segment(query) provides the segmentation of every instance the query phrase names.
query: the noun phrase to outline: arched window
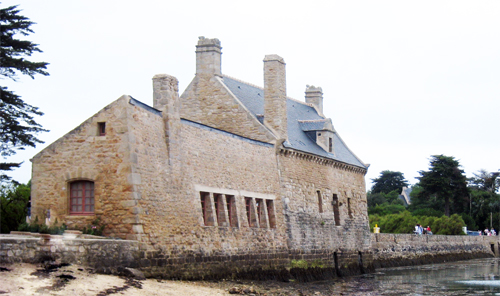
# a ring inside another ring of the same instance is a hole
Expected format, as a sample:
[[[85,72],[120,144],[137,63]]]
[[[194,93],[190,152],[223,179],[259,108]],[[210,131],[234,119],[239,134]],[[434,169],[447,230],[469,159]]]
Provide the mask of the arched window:
[[[70,214],[94,214],[94,182],[88,181],[75,181],[70,184]]]

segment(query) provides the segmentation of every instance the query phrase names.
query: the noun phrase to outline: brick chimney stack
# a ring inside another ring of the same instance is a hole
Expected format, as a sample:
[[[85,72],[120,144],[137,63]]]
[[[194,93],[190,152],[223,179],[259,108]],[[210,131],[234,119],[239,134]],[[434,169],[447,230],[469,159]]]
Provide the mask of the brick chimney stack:
[[[322,88],[320,87],[311,86],[307,85],[306,87],[305,96],[306,103],[313,104],[321,115],[323,115],[323,97]]]
[[[276,136],[280,139],[287,139],[287,116],[286,93],[286,78],[285,63],[283,58],[277,55],[266,55],[264,59],[264,124],[271,128],[277,134]]]
[[[222,49],[220,41],[217,38],[211,39],[200,36],[196,48],[196,74],[221,75],[221,59]]]

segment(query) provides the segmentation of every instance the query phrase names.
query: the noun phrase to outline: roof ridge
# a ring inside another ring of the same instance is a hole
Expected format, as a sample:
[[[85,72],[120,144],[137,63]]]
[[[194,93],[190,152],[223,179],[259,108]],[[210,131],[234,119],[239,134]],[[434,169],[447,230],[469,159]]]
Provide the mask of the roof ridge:
[[[248,85],[259,89],[263,91],[264,91],[264,88],[256,85],[252,83],[247,82],[242,80],[226,74],[222,74],[222,76]],[[307,106],[312,107],[314,107],[313,104],[298,100],[294,98],[287,96],[285,98],[295,102],[300,103]]]

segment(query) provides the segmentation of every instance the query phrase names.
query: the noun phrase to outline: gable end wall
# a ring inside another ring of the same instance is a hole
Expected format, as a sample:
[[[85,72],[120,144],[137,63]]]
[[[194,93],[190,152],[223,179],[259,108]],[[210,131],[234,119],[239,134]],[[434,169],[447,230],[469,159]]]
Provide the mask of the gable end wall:
[[[181,97],[181,117],[196,122],[245,137],[261,141],[270,143],[274,142],[275,138],[238,100],[222,83],[217,76],[197,75],[193,80]]]
[[[33,164],[32,175],[32,223],[37,217],[40,223],[44,223],[48,209],[51,214],[50,224],[54,224],[57,220],[60,226],[64,222],[70,229],[81,228],[89,225],[97,218],[101,218],[101,223],[106,224],[105,235],[125,238],[132,230],[132,225],[125,219],[135,215],[130,212],[128,201],[132,199],[133,191],[130,182],[135,178],[131,172],[128,122],[131,110],[128,96],[123,96],[87,120],[78,127],[55,142],[31,159]],[[94,182],[95,210],[95,215],[69,215],[69,186],[71,181],[85,180]],[[98,136],[97,122],[106,122],[106,136]]]

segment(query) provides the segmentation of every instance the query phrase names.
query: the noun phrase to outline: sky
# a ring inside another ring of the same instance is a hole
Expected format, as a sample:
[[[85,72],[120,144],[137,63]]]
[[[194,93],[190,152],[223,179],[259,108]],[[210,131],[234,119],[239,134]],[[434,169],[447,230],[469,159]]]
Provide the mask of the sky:
[[[10,173],[15,180],[25,183],[31,178],[30,158],[122,95],[129,95],[152,106],[152,76],[163,73],[177,77],[181,94],[193,78],[195,71],[195,46],[199,36],[220,39],[222,46],[222,73],[263,87],[263,57],[269,54],[279,54],[286,62],[287,96],[303,101],[306,85],[321,86],[324,94],[324,114],[332,119],[335,129],[353,152],[364,162],[370,165],[366,178],[368,190],[371,186],[371,179],[378,177],[383,169],[402,172],[411,185],[418,182],[419,171],[428,170],[431,155],[455,156],[469,178],[479,170],[498,171],[500,88],[500,1],[335,1],[235,1],[131,1],[3,0],[0,7],[19,5],[23,15],[37,23],[32,26],[34,33],[24,38],[38,44],[43,51],[32,56],[30,60],[48,62],[50,76],[20,77],[14,82],[3,78],[0,83],[16,93],[27,103],[40,108],[44,115],[36,119],[49,132],[38,134],[45,143],[19,152],[6,161],[24,161],[22,167]]]

